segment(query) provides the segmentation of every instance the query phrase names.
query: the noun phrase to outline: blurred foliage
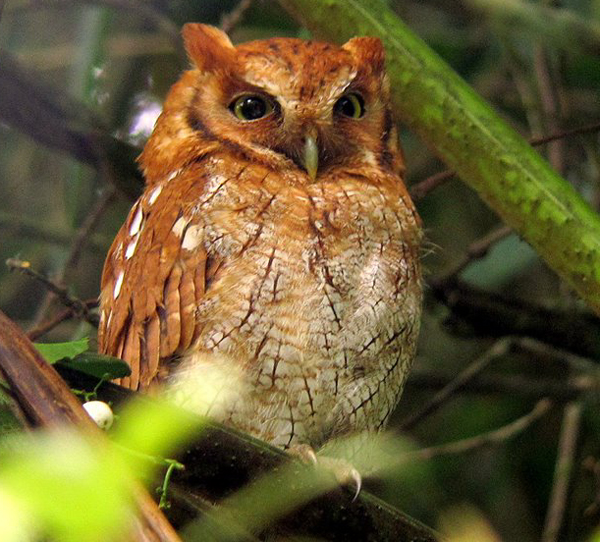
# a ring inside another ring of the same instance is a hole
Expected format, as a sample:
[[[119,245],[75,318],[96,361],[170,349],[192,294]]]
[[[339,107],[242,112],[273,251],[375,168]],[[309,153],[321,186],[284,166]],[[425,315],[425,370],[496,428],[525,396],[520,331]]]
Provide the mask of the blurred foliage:
[[[119,540],[130,528],[134,511],[131,493],[134,483],[133,473],[139,478],[147,478],[166,463],[160,458],[202,427],[200,421],[162,401],[140,403],[133,401],[122,414],[119,426],[114,434],[114,443],[99,444],[98,440],[69,429],[4,436],[0,450],[0,520],[3,526],[3,542],[22,542],[39,540],[50,535],[54,540],[75,541],[96,541]]]
[[[474,436],[509,423],[531,410],[536,400],[547,394],[556,404],[549,414],[504,443],[416,462],[371,484],[370,489],[405,512],[430,525],[439,525],[457,541],[466,529],[482,533],[480,540],[539,540],[546,520],[559,441],[565,428],[563,408],[565,400],[582,402],[583,406],[560,540],[583,540],[592,538],[600,519],[599,488],[600,427],[598,422],[597,359],[589,360],[556,351],[552,352],[507,347],[484,371],[482,378],[454,393],[452,399],[407,431],[412,441],[425,447]],[[7,0],[0,18],[0,54],[9,54],[48,100],[61,104],[60,115],[69,114],[63,123],[124,141],[138,148],[144,143],[167,90],[187,64],[176,30],[189,20],[217,24],[238,5],[235,0],[93,0]],[[531,139],[600,122],[600,3],[596,0],[531,1],[457,0],[392,0],[386,3],[519,132]],[[62,281],[75,296],[85,300],[97,296],[104,254],[132,201],[123,195],[113,199],[100,216],[89,242],[80,247],[72,244],[115,173],[96,166],[104,161],[80,163],[64,152],[44,146],[0,118],[0,262],[10,257],[25,257],[34,268]],[[492,325],[486,330],[456,308],[456,291],[444,296],[437,286],[467,257],[469,245],[501,225],[499,219],[459,179],[452,179],[416,202],[428,236],[424,259],[430,283],[418,358],[405,393],[390,425],[393,429],[430,399],[433,393],[493,345],[497,337]],[[480,289],[494,307],[496,294],[517,307],[504,334],[520,335],[520,322],[540,308],[558,309],[576,320],[584,308],[526,244],[513,235],[491,246],[485,258],[465,265],[460,278]],[[598,131],[569,136],[538,149],[596,210],[600,204],[600,151]],[[45,287],[1,266],[0,271],[0,308],[31,330],[62,309],[46,297]],[[255,0],[230,33],[234,42],[265,37],[309,35],[275,1]],[[412,186],[445,167],[415,135],[403,129],[401,136],[408,166],[407,185]],[[92,326],[70,319],[43,337],[45,343],[96,335]],[[28,452],[6,472],[52,458],[52,444],[47,451]],[[1,509],[15,517],[23,511],[0,492]],[[27,122],[47,122],[41,114],[29,115]],[[26,486],[27,478],[21,473],[10,479]],[[553,321],[548,318],[546,334],[553,336]],[[462,522],[448,522],[451,516],[461,516]]]

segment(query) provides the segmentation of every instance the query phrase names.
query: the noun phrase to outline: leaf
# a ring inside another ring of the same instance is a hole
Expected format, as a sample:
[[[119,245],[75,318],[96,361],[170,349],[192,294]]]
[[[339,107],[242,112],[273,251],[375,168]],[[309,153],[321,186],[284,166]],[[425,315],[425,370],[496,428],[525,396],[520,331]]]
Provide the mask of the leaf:
[[[77,355],[71,359],[65,358],[58,361],[57,365],[60,365],[77,370],[81,372],[100,379],[108,375],[109,379],[113,379],[125,377],[129,375],[131,371],[127,363],[118,358],[92,352],[84,352]]]
[[[88,338],[84,338],[76,341],[57,343],[35,343],[36,348],[46,360],[48,363],[52,364],[64,358],[73,358],[89,349]]]
[[[113,447],[103,446],[70,428],[51,432],[40,432],[28,439],[18,436],[12,437],[13,445],[3,456],[0,468],[0,502],[10,502],[10,510],[21,511],[16,517],[20,520],[27,520],[23,527],[36,527],[36,538],[12,536],[11,541],[48,539],[72,542],[83,540],[97,541],[122,539],[119,535],[126,531],[132,517],[131,480],[127,465]],[[2,540],[6,540],[3,523],[11,518],[0,513],[3,527]],[[9,528],[15,531],[15,526],[8,521]]]

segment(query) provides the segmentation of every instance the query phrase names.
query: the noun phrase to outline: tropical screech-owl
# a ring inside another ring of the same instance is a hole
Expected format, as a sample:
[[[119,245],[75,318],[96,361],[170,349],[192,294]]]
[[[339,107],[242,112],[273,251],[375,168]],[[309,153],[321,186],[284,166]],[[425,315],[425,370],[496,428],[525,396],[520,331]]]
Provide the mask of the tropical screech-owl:
[[[116,238],[106,260],[102,280],[99,350],[125,359],[133,373],[121,383],[135,390],[215,365],[242,375],[234,400],[214,415],[221,421],[283,448],[305,444],[316,448],[334,436],[382,429],[396,404],[413,359],[419,326],[422,291],[419,252],[421,233],[418,216],[402,180],[404,164],[391,114],[382,43],[377,38],[357,37],[340,46],[297,39],[270,39],[233,46],[223,31],[200,24],[187,24],[182,31],[192,66],[171,89],[153,133],[140,158],[147,185]]]

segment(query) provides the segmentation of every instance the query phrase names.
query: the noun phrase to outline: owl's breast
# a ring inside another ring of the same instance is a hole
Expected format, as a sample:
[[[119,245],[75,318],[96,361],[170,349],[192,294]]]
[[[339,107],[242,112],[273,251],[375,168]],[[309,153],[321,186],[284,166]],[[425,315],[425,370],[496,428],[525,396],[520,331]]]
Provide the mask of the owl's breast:
[[[265,186],[253,193],[238,193],[234,199],[217,201],[203,209],[208,256],[226,262],[212,278],[205,300],[198,309],[199,335],[196,344],[201,350],[224,353],[241,365],[250,387],[247,395],[230,414],[230,422],[276,444],[288,446],[296,441],[318,443],[333,434],[360,429],[376,429],[382,425],[395,403],[413,355],[420,312],[421,284],[417,255],[419,235],[414,213],[404,208],[399,199],[378,188],[350,182],[327,186],[315,186],[308,190],[294,188],[270,190]]]

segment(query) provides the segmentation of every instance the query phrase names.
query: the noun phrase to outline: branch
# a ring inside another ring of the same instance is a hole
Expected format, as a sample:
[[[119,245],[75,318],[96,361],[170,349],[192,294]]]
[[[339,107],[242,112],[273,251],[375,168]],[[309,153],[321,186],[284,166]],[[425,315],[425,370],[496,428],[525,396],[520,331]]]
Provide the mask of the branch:
[[[468,452],[489,445],[502,443],[521,433],[549,411],[552,405],[550,399],[544,398],[537,403],[531,412],[504,426],[498,429],[469,438],[441,445],[425,448],[404,454],[401,458],[403,462],[411,462],[417,460],[428,460],[442,455],[459,454]]]
[[[530,140],[530,144],[533,146],[537,146],[552,142],[561,139],[598,132],[600,131],[600,122],[596,122],[588,125],[572,129],[562,131]]]
[[[9,230],[10,234],[17,236],[22,236],[48,243],[64,246],[69,245],[72,241],[73,236],[71,232],[63,231],[50,230],[36,221],[19,214],[20,215],[0,211],[0,227]],[[110,245],[110,241],[107,237],[99,235],[92,235],[88,241],[91,249],[102,254],[106,253]]]
[[[576,399],[588,394],[600,394],[600,380],[593,375],[586,375],[574,377],[557,379],[545,378],[529,378],[522,375],[494,375],[478,375],[473,379],[463,384],[459,390],[463,393],[488,395],[492,393],[508,395],[514,395],[524,398],[539,399],[545,397],[551,397],[553,401],[568,401]],[[453,376],[429,371],[412,371],[406,385],[406,390],[440,390],[453,381]]]
[[[180,40],[179,28],[167,17],[163,15],[161,11],[149,3],[136,0],[83,0],[84,3],[101,7],[110,7],[118,11],[128,12],[152,24],[162,33],[166,35],[175,47],[179,46]],[[44,7],[49,8],[71,7],[73,4],[73,0],[31,0],[28,2],[21,2],[13,7],[12,6],[11,13],[30,10],[39,10]]]
[[[497,21],[501,21],[509,28],[517,28],[519,32],[525,29],[538,35],[551,43],[554,48],[559,47],[576,51],[585,51],[596,56],[600,50],[600,29],[592,18],[584,19],[571,10],[554,8],[543,4],[535,4],[520,0],[467,0],[465,4],[478,12]]]
[[[451,317],[444,323],[449,327],[459,329],[464,336],[466,327],[470,328],[472,335],[492,337],[502,337],[507,335],[528,336],[553,346],[561,350],[569,351],[584,357],[600,361],[600,343],[596,340],[600,333],[600,320],[594,315],[587,312],[547,307],[514,299],[495,293],[490,293],[467,284],[459,280],[444,282],[430,281],[431,289],[436,298],[450,309]]]
[[[89,211],[80,227],[78,228],[72,241],[68,257],[63,267],[63,275],[72,267],[76,266],[84,247],[89,243],[94,230],[110,205],[115,201],[116,193],[116,188],[110,185],[100,196]]]
[[[510,347],[511,343],[510,339],[506,338],[499,341],[465,368],[459,375],[438,392],[421,408],[401,422],[398,429],[402,431],[407,431],[412,428],[423,419],[438,409],[445,403],[451,399],[454,394],[486,368],[493,360],[505,354]]]
[[[65,277],[71,268],[75,267],[85,246],[89,242],[94,230],[104,214],[114,200],[116,195],[116,188],[113,186],[109,186],[96,201],[86,216],[83,222],[76,232],[71,242],[67,258],[65,262],[58,273],[52,277],[52,282],[60,288],[60,285],[64,284]],[[40,304],[37,311],[35,319],[35,324],[39,326],[40,322],[44,320],[53,300],[53,294],[48,292]],[[97,326],[98,319],[95,317],[96,324],[92,324]]]
[[[24,261],[15,258],[11,258],[6,261],[6,265],[12,270],[17,270],[39,282],[51,292],[56,295],[61,303],[73,311],[76,316],[85,320],[97,327],[99,322],[98,316],[90,312],[88,305],[79,299],[70,295],[66,288],[60,286],[32,268],[30,262]]]
[[[427,194],[448,181],[454,177],[456,173],[450,170],[445,170],[427,178],[411,187],[410,192],[411,196],[417,201],[424,198]]]
[[[31,341],[35,341],[39,338],[52,330],[63,322],[72,318],[77,317],[77,314],[70,308],[65,308],[57,314],[27,332],[27,336]],[[96,299],[89,300],[82,302],[86,305],[88,309],[92,309],[98,307],[98,300]]]
[[[175,459],[186,466],[185,470],[174,472],[169,490],[171,508],[166,512],[176,528],[189,525],[191,521],[218,514],[223,503],[228,501],[227,497],[254,487],[254,483],[270,475],[274,493],[261,496],[260,506],[266,506],[271,495],[286,495],[286,499],[292,498],[289,479],[278,474],[295,470],[298,476],[292,478],[298,481],[306,478],[306,467],[298,462],[289,463],[289,458],[283,451],[226,426],[207,420],[204,425],[202,434],[187,446]],[[373,540],[384,542],[411,542],[415,540],[433,542],[439,538],[435,532],[363,490],[356,500],[350,489],[338,488],[283,517],[278,518],[271,527],[278,540],[284,532],[288,536],[284,539]],[[103,383],[98,388],[96,380],[65,366],[58,369],[73,388],[91,390],[97,388],[99,398],[116,406],[131,398],[132,392],[110,383]],[[252,537],[243,540],[257,540]],[[262,539],[271,539],[266,535]]]
[[[555,467],[554,479],[541,542],[558,542],[564,515],[577,447],[577,442],[581,424],[582,403],[578,401],[566,405],[563,416],[563,421],[558,449],[558,455]]]
[[[56,91],[42,84],[39,79],[26,72],[16,60],[5,52],[1,52],[0,60],[0,119],[11,126],[50,148],[61,150],[77,160],[88,164],[102,172],[108,171],[112,174],[104,176],[115,182],[120,190],[132,198],[136,198],[142,190],[143,179],[134,162],[139,150],[128,144],[118,140],[107,132],[88,107],[73,99],[68,99]]]
[[[410,188],[410,193],[413,199],[417,201],[423,198],[432,191],[452,179],[457,174],[453,171],[449,170],[444,170],[429,177],[417,183]],[[559,131],[548,135],[536,138],[530,138],[529,142],[531,146],[540,146],[552,142],[570,137],[600,132],[600,123],[594,123],[589,125],[584,126],[568,130]]]
[[[252,6],[253,0],[240,0],[236,7],[230,12],[222,16],[220,25],[220,29],[224,32],[228,34],[238,25],[246,11]]]
[[[451,270],[446,273],[441,277],[435,277],[434,282],[438,283],[451,281],[458,275],[469,265],[476,260],[483,258],[487,255],[492,246],[501,240],[513,233],[512,229],[506,226],[501,226],[486,235],[470,244],[467,248],[466,253],[459,262],[454,265]]]

